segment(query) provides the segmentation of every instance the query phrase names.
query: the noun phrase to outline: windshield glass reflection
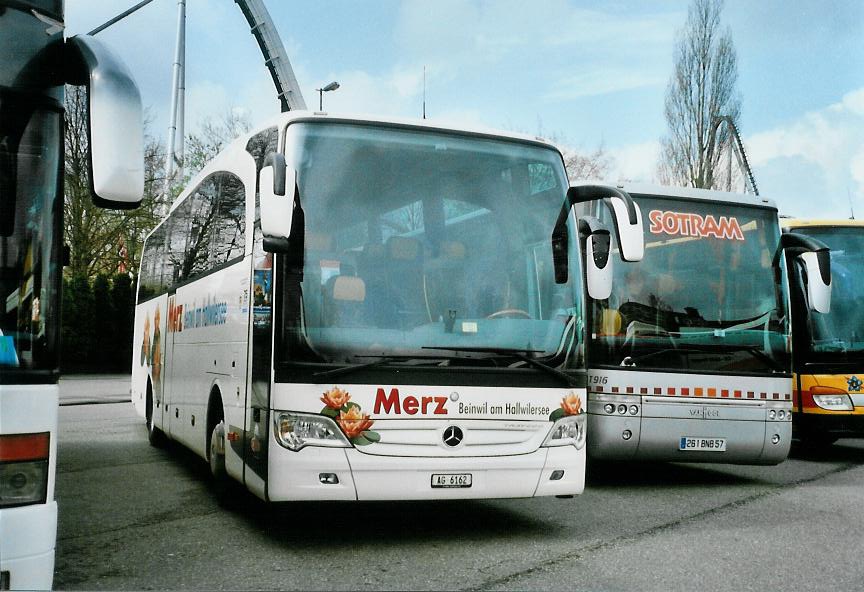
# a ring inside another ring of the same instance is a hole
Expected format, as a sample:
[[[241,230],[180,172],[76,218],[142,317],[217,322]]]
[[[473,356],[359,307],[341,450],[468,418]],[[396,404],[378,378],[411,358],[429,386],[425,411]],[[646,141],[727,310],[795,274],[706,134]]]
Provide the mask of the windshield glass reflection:
[[[567,187],[559,153],[533,144],[356,124],[301,124],[289,126],[286,155],[298,174],[306,230],[302,299],[304,328],[296,334],[306,340],[307,349],[297,348],[291,358],[297,360],[307,350],[312,361],[361,363],[369,355],[449,358],[448,364],[465,363],[470,359],[501,357],[506,349],[546,358],[559,355],[563,364],[574,349],[579,288],[577,273],[568,284],[556,285],[552,265],[550,236]]]
[[[785,300],[777,295],[771,264],[779,233],[774,210],[633,194],[642,211],[646,242],[645,257],[641,263],[615,265],[613,291],[609,299],[593,302],[591,364],[677,370],[756,372],[785,370],[787,362],[785,328]]]

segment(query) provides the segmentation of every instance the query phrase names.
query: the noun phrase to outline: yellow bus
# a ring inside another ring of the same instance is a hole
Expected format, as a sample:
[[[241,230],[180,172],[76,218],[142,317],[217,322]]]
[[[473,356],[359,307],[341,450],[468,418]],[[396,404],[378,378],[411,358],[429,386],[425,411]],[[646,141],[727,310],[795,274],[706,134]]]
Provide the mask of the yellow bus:
[[[796,438],[817,444],[831,444],[841,437],[864,437],[864,283],[864,221],[846,220],[809,220],[785,219],[781,222],[784,229],[809,236],[827,244],[831,249],[832,291],[831,309],[829,314],[811,314],[804,302],[801,267],[790,268],[790,288],[792,305],[794,386],[793,391],[793,431]]]

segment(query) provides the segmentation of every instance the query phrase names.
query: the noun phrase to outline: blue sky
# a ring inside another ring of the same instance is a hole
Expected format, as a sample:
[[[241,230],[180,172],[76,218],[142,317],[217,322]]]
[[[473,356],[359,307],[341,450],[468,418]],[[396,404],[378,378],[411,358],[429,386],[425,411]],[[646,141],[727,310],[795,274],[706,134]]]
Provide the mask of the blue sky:
[[[317,107],[317,88],[336,79],[342,88],[325,95],[325,110],[413,117],[421,115],[424,65],[428,118],[551,136],[564,147],[589,152],[602,145],[613,158],[612,180],[654,181],[658,142],[666,130],[662,104],[671,69],[675,36],[685,22],[688,4],[686,0],[594,2],[571,0],[265,0],[285,45],[309,107]],[[859,0],[727,0],[723,14],[737,51],[742,115],[740,128],[761,193],[776,200],[782,213],[814,217],[849,217],[850,199],[858,218],[864,217],[864,3]],[[233,0],[187,0],[187,132],[207,117],[216,117],[230,109],[243,109],[255,123],[279,111],[272,84],[242,14]],[[167,130],[176,19],[176,0],[158,0],[99,35],[117,50],[135,74],[154,121],[152,132],[164,136]],[[85,32],[132,5],[135,0],[66,0],[67,34]]]

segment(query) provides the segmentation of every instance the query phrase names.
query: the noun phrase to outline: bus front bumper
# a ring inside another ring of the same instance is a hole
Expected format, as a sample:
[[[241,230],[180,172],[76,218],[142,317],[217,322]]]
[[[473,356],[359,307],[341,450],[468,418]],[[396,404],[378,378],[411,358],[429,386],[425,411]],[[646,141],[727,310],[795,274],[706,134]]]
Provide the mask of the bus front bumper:
[[[46,504],[38,504],[4,509],[0,510],[0,572],[8,572],[9,583],[11,590],[51,590],[53,581],[57,524],[57,505],[55,500]]]
[[[641,403],[639,415],[612,415],[604,413],[601,406],[595,408],[589,401],[588,430],[588,456],[593,460],[642,460],[668,462],[691,462],[771,465],[780,463],[788,456],[792,434],[792,421],[766,421],[766,408],[761,407],[724,405],[719,411],[721,418],[715,419],[697,417],[696,412],[702,413],[703,404],[667,402],[659,404]],[[681,438],[725,439],[725,450],[680,450]],[[783,415],[789,416],[787,404]]]
[[[273,446],[269,462],[268,500],[273,501],[318,500],[408,500],[514,498],[581,494],[584,488],[586,450],[569,446],[542,448],[528,454],[491,457],[398,457],[366,454],[355,449],[310,447],[294,452]],[[432,487],[433,475],[470,475],[470,486],[448,487]]]
[[[820,436],[825,436],[841,438],[864,438],[864,414],[853,414],[849,412],[806,413],[796,412],[793,420],[795,437]],[[860,412],[860,407],[855,409]]]

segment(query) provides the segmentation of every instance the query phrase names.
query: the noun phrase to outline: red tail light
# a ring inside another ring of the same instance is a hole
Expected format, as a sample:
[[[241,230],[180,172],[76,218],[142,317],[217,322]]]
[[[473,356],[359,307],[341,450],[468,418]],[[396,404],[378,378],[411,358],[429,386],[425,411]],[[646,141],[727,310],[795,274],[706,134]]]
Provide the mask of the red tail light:
[[[43,433],[29,434],[0,435],[0,462],[10,462],[48,459],[50,452],[50,435],[47,431]]]

